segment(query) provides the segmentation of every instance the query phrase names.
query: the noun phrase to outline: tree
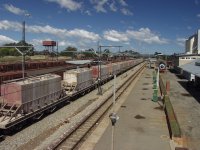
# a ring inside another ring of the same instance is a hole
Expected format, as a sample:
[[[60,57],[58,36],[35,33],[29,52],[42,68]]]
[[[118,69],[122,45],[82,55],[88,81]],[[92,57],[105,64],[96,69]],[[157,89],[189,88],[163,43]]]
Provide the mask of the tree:
[[[89,49],[84,51],[90,52],[94,52],[96,51],[92,48]]]
[[[67,51],[77,51],[77,49],[78,48],[69,46],[64,50]]]
[[[105,49],[104,52],[105,53],[110,53],[110,50],[109,49]]]
[[[16,52],[18,51],[14,48],[4,47],[6,48],[0,48],[0,56],[20,56],[19,52]],[[25,42],[19,41],[21,42],[16,43],[12,43],[4,44],[4,46],[34,46],[31,44],[29,44]],[[29,51],[28,50],[28,48],[20,48],[19,47],[20,51],[24,52],[28,52],[27,51],[29,52],[25,55],[33,55],[34,49],[35,48],[31,48]]]

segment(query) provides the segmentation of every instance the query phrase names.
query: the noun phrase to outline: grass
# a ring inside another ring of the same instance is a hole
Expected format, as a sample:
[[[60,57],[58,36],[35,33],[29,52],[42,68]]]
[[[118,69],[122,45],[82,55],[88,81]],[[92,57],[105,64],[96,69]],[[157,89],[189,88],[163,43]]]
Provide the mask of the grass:
[[[0,63],[11,62],[9,63],[20,62],[22,61],[22,56],[3,56],[5,57],[0,57]],[[50,57],[43,55],[36,55],[32,56],[26,56],[25,59],[27,61],[33,61],[52,60],[52,57],[51,59]],[[71,58],[69,57],[63,56],[59,56],[58,59],[61,60],[68,60]],[[54,60],[56,60],[56,58],[53,59]]]
[[[5,57],[0,57],[0,63],[11,62],[21,62],[22,58],[22,56],[3,56]],[[30,60],[30,57],[28,56],[24,59],[29,60]]]

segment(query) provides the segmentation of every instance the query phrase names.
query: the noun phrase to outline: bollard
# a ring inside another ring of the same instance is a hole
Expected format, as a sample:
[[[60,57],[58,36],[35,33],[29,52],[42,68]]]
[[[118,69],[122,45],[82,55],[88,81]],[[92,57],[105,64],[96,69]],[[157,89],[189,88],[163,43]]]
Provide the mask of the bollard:
[[[158,100],[158,89],[154,89],[153,97],[152,100],[153,102],[157,102]]]

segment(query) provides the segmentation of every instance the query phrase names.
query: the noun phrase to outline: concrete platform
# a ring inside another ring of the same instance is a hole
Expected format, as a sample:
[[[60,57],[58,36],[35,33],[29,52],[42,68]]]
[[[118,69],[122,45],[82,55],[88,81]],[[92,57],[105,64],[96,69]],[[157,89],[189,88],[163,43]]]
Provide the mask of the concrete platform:
[[[170,150],[169,138],[169,134],[167,126],[164,112],[159,104],[151,101],[153,92],[152,77],[152,69],[146,69],[142,74],[141,78],[137,82],[134,88],[132,88],[130,94],[126,96],[126,100],[122,105],[117,113],[120,118],[116,124],[114,134],[114,150]],[[99,141],[94,148],[96,150],[111,150],[111,138],[112,128],[110,123],[105,132],[102,136]]]
[[[170,99],[172,104],[178,121],[180,126],[181,130],[183,146],[187,147],[191,150],[199,150],[200,148],[200,103],[199,105],[200,99],[200,89],[195,89],[197,88],[190,86],[189,88],[187,85],[187,80],[181,78],[177,75],[168,71],[167,73],[163,74],[163,79],[168,80],[170,80],[170,94],[169,92]]]

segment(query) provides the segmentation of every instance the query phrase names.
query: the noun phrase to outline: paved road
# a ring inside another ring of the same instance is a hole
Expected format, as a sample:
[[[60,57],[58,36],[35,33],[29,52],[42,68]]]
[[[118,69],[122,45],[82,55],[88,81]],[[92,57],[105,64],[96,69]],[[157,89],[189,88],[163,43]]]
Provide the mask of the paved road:
[[[165,115],[164,113],[158,104],[151,101],[153,91],[152,87],[152,70],[148,69],[144,71],[144,72],[134,88],[133,87],[132,91],[125,102],[121,107],[118,114],[120,118],[117,123],[115,128],[114,139],[114,149],[117,150],[170,150],[169,139],[169,134],[168,129],[166,124]],[[111,150],[111,135],[112,131],[110,124],[99,141],[96,145],[95,150]]]

